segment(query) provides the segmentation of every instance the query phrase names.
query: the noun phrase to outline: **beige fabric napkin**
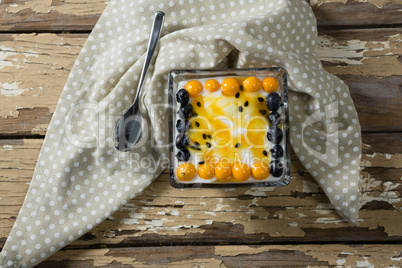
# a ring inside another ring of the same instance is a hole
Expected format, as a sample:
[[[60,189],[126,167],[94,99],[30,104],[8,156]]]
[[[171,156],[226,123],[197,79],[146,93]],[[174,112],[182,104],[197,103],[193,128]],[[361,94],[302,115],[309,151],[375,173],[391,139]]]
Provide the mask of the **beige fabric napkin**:
[[[1,253],[0,267],[32,267],[90,230],[147,187],[161,172],[168,156],[167,107],[167,75],[171,69],[197,69],[226,68],[229,61],[237,68],[280,66],[286,68],[289,74],[291,144],[298,158],[321,186],[339,213],[356,225],[358,218],[358,185],[361,142],[359,122],[347,86],[339,79],[325,71],[314,51],[317,31],[315,17],[306,1],[264,0],[217,1],[213,0],[160,1],[146,0],[133,1],[112,1],[105,10],[76,61],[63,91],[49,127],[25,201],[15,224]],[[153,68],[149,70],[142,98],[142,110],[150,130],[143,145],[128,154],[113,149],[112,134],[115,117],[121,115],[132,103],[143,61],[153,16],[156,10],[164,11],[166,15],[165,24]],[[230,52],[238,58],[227,60]]]

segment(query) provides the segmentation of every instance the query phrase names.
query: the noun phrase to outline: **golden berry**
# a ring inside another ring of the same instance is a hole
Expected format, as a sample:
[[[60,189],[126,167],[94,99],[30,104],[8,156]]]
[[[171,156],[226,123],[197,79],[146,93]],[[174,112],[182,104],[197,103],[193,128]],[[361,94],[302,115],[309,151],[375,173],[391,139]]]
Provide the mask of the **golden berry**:
[[[245,91],[250,92],[258,92],[262,87],[262,82],[256,77],[252,76],[247,78],[243,81],[243,86]]]
[[[262,82],[264,91],[268,92],[266,93],[276,92],[278,89],[278,85],[279,87],[278,81],[273,77],[266,77]]]
[[[266,163],[262,162],[255,162],[252,167],[252,175],[254,179],[259,180],[263,180],[268,178],[270,174],[269,167]]]
[[[228,96],[235,96],[240,90],[240,82],[235,78],[228,78],[224,79],[221,86],[222,88],[222,94]]]
[[[238,181],[246,181],[250,178],[251,174],[251,170],[249,166],[247,164],[239,162],[237,162],[237,163],[233,165],[232,172],[234,178]]]
[[[201,82],[195,80],[191,80],[186,84],[185,88],[188,92],[190,96],[191,97],[193,98],[200,94],[203,89],[203,84],[202,86]]]
[[[204,86],[206,90],[212,93],[213,92],[217,91],[220,87],[220,85],[218,81],[214,79],[211,79],[206,81]]]
[[[231,172],[232,168],[231,169],[231,164],[225,161],[221,161],[216,165],[215,170],[215,175],[218,180],[226,180],[231,176]]]
[[[191,163],[184,163],[177,167],[176,173],[179,180],[184,181],[189,181],[193,179],[195,175],[196,171],[194,165]]]
[[[215,173],[215,168],[208,162],[203,163],[205,164],[200,164],[198,168],[198,174],[201,178],[206,179],[212,179],[214,177]]]

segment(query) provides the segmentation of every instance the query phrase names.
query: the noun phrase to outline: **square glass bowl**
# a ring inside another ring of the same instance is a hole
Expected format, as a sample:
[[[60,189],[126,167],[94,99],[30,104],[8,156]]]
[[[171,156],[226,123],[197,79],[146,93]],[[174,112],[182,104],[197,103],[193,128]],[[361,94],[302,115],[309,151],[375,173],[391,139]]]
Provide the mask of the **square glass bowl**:
[[[287,71],[282,68],[275,67],[271,68],[217,70],[172,70],[169,75],[169,102],[170,178],[170,184],[176,188],[195,188],[251,186],[269,187],[286,186],[290,181],[290,158]]]

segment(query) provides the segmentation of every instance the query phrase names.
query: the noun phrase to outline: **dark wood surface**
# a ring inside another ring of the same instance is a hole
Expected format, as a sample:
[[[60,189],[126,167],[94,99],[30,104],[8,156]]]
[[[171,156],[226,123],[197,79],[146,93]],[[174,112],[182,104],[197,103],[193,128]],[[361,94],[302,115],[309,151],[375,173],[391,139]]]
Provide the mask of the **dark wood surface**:
[[[361,199],[360,226],[356,228],[339,218],[321,189],[292,154],[292,182],[288,187],[275,189],[257,188],[244,188],[227,191],[216,189],[209,191],[194,189],[191,194],[170,187],[167,173],[162,174],[141,196],[134,199],[106,221],[43,263],[38,267],[141,267],[145,266],[182,267],[263,267],[271,266],[366,267],[371,265],[400,267],[402,258],[402,180],[402,56],[401,3],[395,0],[348,1],[344,0],[310,0],[319,24],[317,52],[327,70],[343,79],[349,87],[362,125],[363,153],[361,164]],[[0,247],[4,244],[24,199],[46,131],[58,99],[73,63],[105,6],[103,1],[68,2],[39,0],[35,1],[3,0],[0,4],[0,134]]]

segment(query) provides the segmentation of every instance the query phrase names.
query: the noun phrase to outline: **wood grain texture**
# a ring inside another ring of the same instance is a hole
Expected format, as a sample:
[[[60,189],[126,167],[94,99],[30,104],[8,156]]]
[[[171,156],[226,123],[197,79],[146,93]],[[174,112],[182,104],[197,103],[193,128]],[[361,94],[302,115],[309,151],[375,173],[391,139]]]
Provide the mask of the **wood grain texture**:
[[[27,1],[23,0],[3,0],[0,5],[0,27],[0,31],[19,32],[52,32],[56,31],[60,32],[65,31],[91,31],[107,4],[105,1],[98,0],[80,1],[69,0],[65,1],[61,0],[31,0]]]
[[[402,23],[402,18],[400,12],[402,5],[400,1],[396,0],[329,0],[331,1],[323,0],[311,0],[309,1],[312,6],[318,22],[318,26],[324,27],[339,26],[348,26],[353,25],[354,27],[359,26],[374,26],[397,25]]]
[[[322,190],[292,154],[292,182],[288,187],[275,189],[261,188],[214,189],[208,191],[194,188],[191,193],[170,187],[166,170],[141,196],[135,198],[104,222],[38,267],[210,267],[400,267],[402,259],[402,199],[402,109],[402,21],[400,0],[306,0],[312,7],[317,19],[319,33],[316,51],[326,70],[344,80],[349,87],[362,125],[363,153],[361,164],[360,205],[360,227],[354,227],[338,217]],[[14,223],[27,191],[47,128],[59,97],[72,66],[107,2],[98,0],[0,0],[0,248],[2,247]]]
[[[98,246],[104,244],[117,246],[196,245],[209,245],[219,243],[261,243],[340,242],[394,242],[402,240],[402,232],[400,226],[402,203],[401,197],[402,157],[400,148],[402,139],[399,133],[363,133],[364,145],[361,176],[360,196],[361,200],[360,227],[353,227],[338,216],[322,190],[292,154],[291,181],[289,186],[282,188],[253,188],[211,189],[207,191],[203,189],[193,189],[186,191],[172,188],[169,184],[169,175],[164,173],[147,188],[142,195],[134,199],[108,219],[72,245],[81,248]],[[0,140],[0,243],[4,242],[6,237],[24,199],[42,143],[42,139],[29,139],[25,140]],[[382,144],[376,144],[376,140],[383,140]]]
[[[106,6],[106,2],[98,0],[78,1],[69,0],[65,1],[57,0],[3,0],[0,5],[0,31],[25,32],[39,32],[86,31],[90,32]],[[402,20],[399,11],[402,6],[399,0],[324,0],[310,0],[309,2],[317,18],[319,27],[356,25],[361,26],[392,25],[402,24]]]
[[[142,247],[128,248],[112,248],[77,250],[69,250],[58,252],[48,260],[38,266],[38,268],[53,267],[66,268],[119,267],[123,268],[136,267],[251,267],[399,267],[402,254],[402,245],[375,244],[371,245],[343,245],[337,244],[324,246],[320,245],[288,245],[267,245],[261,246],[245,245],[237,246],[231,245],[201,246]]]
[[[0,127],[1,131],[0,136],[44,135],[69,72],[88,35],[84,34],[4,34],[0,36],[0,67],[2,74],[0,78],[0,104]],[[393,123],[402,117],[401,102],[402,96],[402,64],[399,59],[402,52],[401,29],[393,28],[391,29],[374,29],[358,31],[354,30],[330,31],[322,31],[318,39],[317,53],[328,71],[338,76],[348,84],[358,112],[363,131],[402,131],[402,125]]]

